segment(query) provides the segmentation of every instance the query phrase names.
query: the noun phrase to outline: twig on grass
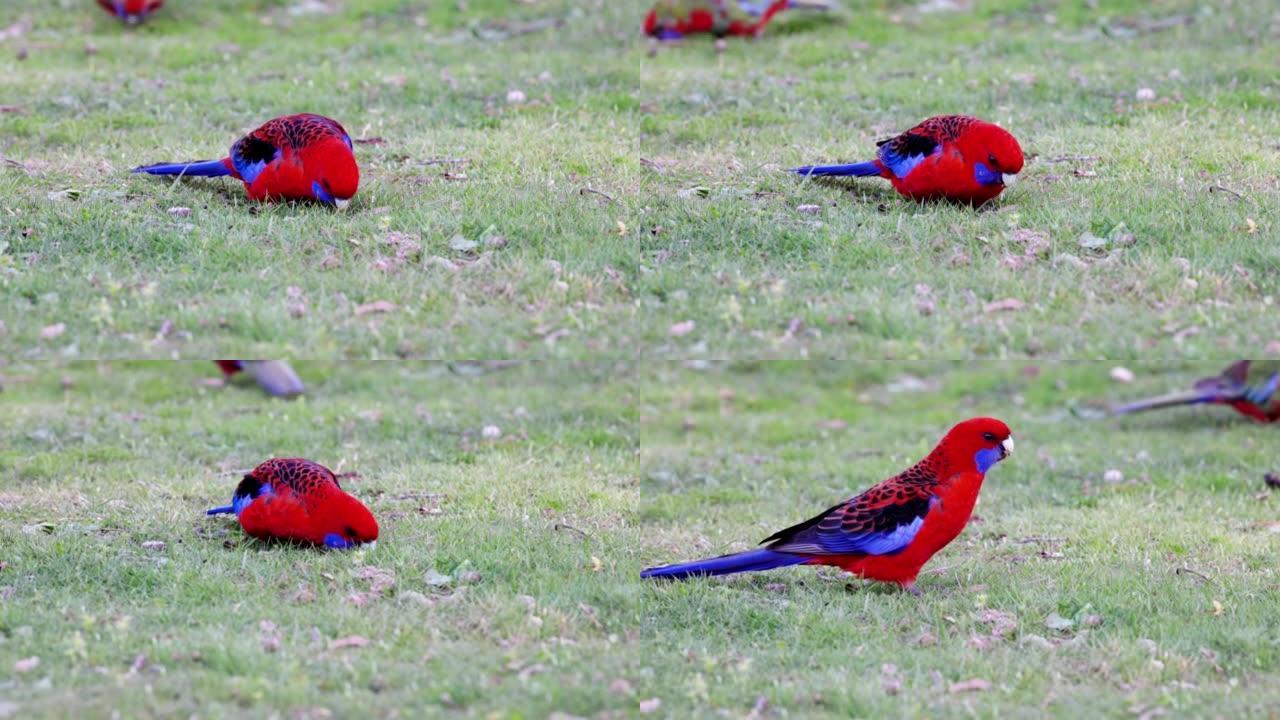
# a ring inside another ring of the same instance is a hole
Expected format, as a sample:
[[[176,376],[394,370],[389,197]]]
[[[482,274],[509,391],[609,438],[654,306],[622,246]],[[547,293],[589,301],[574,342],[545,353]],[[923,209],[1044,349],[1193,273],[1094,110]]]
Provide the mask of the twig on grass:
[[[1208,188],[1209,193],[1218,192],[1226,193],[1240,200],[1248,200],[1252,203],[1252,200],[1239,192],[1232,190],[1221,185],[1210,185]]]
[[[604,192],[588,187],[579,188],[579,194],[582,195],[593,194],[602,197],[615,204],[619,204],[616,199]]]
[[[553,525],[553,530],[558,531],[569,531],[575,533],[585,540],[591,541],[595,540],[591,535],[575,527],[562,523],[558,522]]]
[[[1180,575],[1187,574],[1199,579],[1203,582],[1217,586],[1218,583],[1204,574],[1186,567],[1180,567],[1175,569],[1175,574]]]

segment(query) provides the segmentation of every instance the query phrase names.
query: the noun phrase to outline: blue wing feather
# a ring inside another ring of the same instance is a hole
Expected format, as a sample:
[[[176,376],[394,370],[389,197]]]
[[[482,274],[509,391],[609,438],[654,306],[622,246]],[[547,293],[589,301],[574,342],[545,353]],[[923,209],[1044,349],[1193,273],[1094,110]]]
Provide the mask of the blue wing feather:
[[[857,505],[858,498],[837,506],[811,520],[779,533],[765,541],[775,541],[767,547],[777,551],[816,555],[891,555],[902,551],[912,542],[922,527],[927,515],[940,502],[935,496],[919,496],[873,508]]]
[[[230,154],[231,160],[237,172],[246,183],[252,184],[261,172],[271,163],[281,159],[281,149],[270,143],[251,134],[240,139],[232,146]]]
[[[943,146],[936,141],[923,135],[908,132],[888,140],[879,143],[878,158],[899,179],[903,179],[917,166],[929,156],[941,152]]]

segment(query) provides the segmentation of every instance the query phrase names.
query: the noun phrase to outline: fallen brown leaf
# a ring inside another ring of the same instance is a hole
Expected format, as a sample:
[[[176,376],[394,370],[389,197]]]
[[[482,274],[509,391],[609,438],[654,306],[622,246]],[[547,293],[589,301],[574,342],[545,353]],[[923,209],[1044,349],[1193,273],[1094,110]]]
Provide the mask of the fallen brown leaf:
[[[696,328],[696,323],[691,320],[676,323],[670,326],[669,331],[669,335],[673,337],[682,337],[692,332]]]
[[[950,694],[955,694],[967,692],[979,692],[988,690],[991,686],[990,682],[983,679],[976,678],[968,680],[953,683],[949,689]]]
[[[328,646],[330,650],[353,648],[362,648],[368,646],[371,642],[366,638],[359,635],[353,635],[347,637],[336,639],[330,642]]]
[[[984,307],[984,313],[989,314],[1000,312],[1009,312],[1021,310],[1024,306],[1023,302],[1013,297],[987,303]]]
[[[396,304],[384,300],[380,300],[374,302],[358,306],[355,310],[355,315],[360,316],[371,314],[389,313],[397,309]]]

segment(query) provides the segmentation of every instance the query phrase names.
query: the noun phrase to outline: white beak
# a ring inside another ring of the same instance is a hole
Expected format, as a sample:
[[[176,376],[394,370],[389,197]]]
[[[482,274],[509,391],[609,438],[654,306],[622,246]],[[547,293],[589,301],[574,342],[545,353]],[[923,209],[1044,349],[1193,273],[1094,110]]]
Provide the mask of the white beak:
[[[1010,436],[1001,443],[1006,455],[1012,455],[1014,448],[1014,440],[1012,436]]]
[[[374,550],[378,544],[376,540],[364,544],[363,547],[367,550]]]
[[[1009,173],[1003,173],[1002,176],[1002,183],[1007,186],[1012,185],[1015,181],[1018,175]]]
[[[334,204],[337,210],[342,211],[348,207],[350,203],[350,199],[335,199]]]

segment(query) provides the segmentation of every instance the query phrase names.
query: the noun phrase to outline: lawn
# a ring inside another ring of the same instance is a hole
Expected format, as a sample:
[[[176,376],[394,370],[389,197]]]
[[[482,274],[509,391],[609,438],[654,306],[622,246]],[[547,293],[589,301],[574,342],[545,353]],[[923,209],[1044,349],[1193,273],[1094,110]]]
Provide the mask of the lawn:
[[[1280,338],[1280,229],[1278,34],[1273,2],[1242,0],[1223,6],[1181,0],[1086,2],[992,1],[912,4],[850,0],[835,18],[782,17],[760,40],[732,42],[722,55],[700,40],[650,56],[638,31],[644,1],[176,0],[144,28],[127,30],[83,0],[5,0],[0,24],[0,355],[31,358],[211,356],[629,358],[861,356],[886,357],[1218,357],[1224,347],[1259,349]],[[806,162],[866,159],[875,141],[936,113],[975,113],[1018,134],[1031,160],[1018,183],[989,211],[909,204],[876,179],[843,184],[801,182],[782,171]],[[254,206],[232,180],[174,181],[128,174],[139,163],[219,157],[236,137],[271,117],[301,110],[337,117],[357,138],[364,186],[346,215],[311,206]]]
[[[1175,410],[1117,421],[1096,418],[1101,402],[1178,388],[1217,366],[1137,367],[1132,385],[1112,382],[1109,363],[1057,364],[685,363],[603,362],[517,364],[300,363],[311,394],[295,403],[266,399],[250,386],[211,387],[212,363],[17,363],[3,368],[0,463],[0,717],[526,717],[956,717],[1264,717],[1280,711],[1280,583],[1275,505],[1262,476],[1278,469],[1273,432],[1222,409]],[[977,414],[998,414],[1014,430],[1018,452],[990,473],[972,526],[925,569],[922,598],[804,568],[712,581],[652,585],[636,576],[647,565],[743,548],[918,460],[952,422]],[[226,518],[205,518],[203,509],[224,502],[240,474],[269,455],[304,454],[351,475],[344,483],[378,514],[384,535],[373,551],[323,552],[249,542]]]

